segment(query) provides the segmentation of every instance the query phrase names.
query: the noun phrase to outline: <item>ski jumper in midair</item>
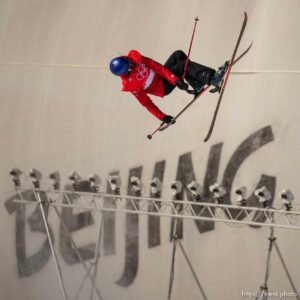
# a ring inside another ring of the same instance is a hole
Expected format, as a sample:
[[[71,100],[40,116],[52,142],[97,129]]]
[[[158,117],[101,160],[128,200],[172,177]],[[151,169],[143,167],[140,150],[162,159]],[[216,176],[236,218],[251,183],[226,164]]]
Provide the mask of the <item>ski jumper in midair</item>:
[[[136,50],[132,50],[125,56],[117,57],[112,60],[110,64],[110,69],[113,74],[121,77],[123,87],[122,91],[127,92],[131,92],[139,102],[142,105],[152,114],[157,118],[165,123],[169,123],[173,122],[173,117],[162,112],[152,101],[148,94],[163,97],[171,93],[177,85],[178,89],[187,90],[189,88],[188,84],[192,87],[196,94],[206,85],[210,84],[218,87],[226,70],[226,65],[222,66],[216,71],[213,69],[188,60],[185,77],[186,83],[182,78],[184,71],[187,58],[186,54],[180,50],[174,52],[168,59],[164,66],[150,58],[143,56]]]

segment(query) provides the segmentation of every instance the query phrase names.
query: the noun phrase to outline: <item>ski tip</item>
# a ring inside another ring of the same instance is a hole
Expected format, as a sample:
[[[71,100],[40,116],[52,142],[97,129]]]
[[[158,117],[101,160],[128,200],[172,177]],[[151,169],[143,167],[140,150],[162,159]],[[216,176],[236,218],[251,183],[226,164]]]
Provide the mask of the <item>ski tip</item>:
[[[199,21],[198,15],[197,15],[194,20],[197,22]]]
[[[251,41],[251,42],[247,49],[246,48],[246,52],[247,52],[251,49],[253,45],[253,41]]]
[[[203,141],[206,142],[210,139],[212,132],[211,128],[212,129],[211,127],[209,130],[209,131]]]
[[[244,12],[244,18],[247,19],[248,15],[247,17],[247,12]]]

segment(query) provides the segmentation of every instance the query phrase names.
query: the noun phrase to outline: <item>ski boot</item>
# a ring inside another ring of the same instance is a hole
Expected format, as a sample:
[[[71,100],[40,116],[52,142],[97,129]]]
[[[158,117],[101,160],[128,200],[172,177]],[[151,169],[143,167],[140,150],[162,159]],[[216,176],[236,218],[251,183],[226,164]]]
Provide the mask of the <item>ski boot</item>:
[[[202,72],[201,72],[200,76],[196,79],[186,79],[193,88],[193,94],[196,95],[200,93],[204,89],[206,85],[209,85],[212,79],[215,75],[215,72],[210,70],[206,70]]]
[[[221,92],[220,91],[223,81],[224,75],[225,75],[229,65],[229,61],[226,61],[223,65],[219,67],[212,79],[211,78],[210,84],[214,86],[214,88],[210,90],[210,94],[211,93]]]

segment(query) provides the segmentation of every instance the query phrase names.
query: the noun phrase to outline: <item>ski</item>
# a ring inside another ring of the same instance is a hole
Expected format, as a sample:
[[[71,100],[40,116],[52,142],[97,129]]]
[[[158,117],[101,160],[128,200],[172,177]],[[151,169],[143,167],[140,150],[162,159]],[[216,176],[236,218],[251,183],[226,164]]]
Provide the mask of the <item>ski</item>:
[[[215,123],[218,113],[222,98],[223,98],[224,93],[226,86],[231,70],[231,69],[234,64],[236,54],[238,49],[245,29],[247,24],[247,14],[248,13],[244,12],[244,18],[242,26],[236,43],[228,68],[224,77],[225,77],[221,87],[220,94],[217,104],[209,130],[203,142],[207,142],[211,136],[214,128]],[[250,46],[251,47],[252,46],[252,42]],[[241,57],[240,55],[239,60]]]
[[[224,77],[226,77],[223,83],[221,88],[221,92],[219,97],[217,106],[214,115],[210,129],[204,141],[206,142],[210,137],[213,130],[214,125],[218,111],[223,95],[226,84],[225,80],[227,81],[229,73],[230,73],[232,67],[248,53],[252,46],[253,42],[236,58],[235,58],[241,38],[246,26],[247,20],[247,15],[248,14],[244,13],[244,20],[243,24],[234,53],[231,60],[232,62],[229,66]],[[208,85],[197,94],[194,97],[174,118],[175,121],[201,96],[212,86]],[[159,125],[159,126],[152,134],[148,134],[147,137],[148,139],[152,139],[153,135],[157,133],[159,131],[163,131],[167,129],[169,127],[175,123],[167,124],[163,122]]]
[[[193,99],[174,117],[175,122],[181,114],[188,108],[202,95],[212,86],[210,85],[208,85],[199,93],[195,95]],[[234,60],[231,66],[233,66],[248,53],[251,48],[253,43],[251,41],[251,44]],[[159,127],[152,135],[148,135],[148,138],[158,131],[163,131],[175,123],[167,124],[163,122]]]

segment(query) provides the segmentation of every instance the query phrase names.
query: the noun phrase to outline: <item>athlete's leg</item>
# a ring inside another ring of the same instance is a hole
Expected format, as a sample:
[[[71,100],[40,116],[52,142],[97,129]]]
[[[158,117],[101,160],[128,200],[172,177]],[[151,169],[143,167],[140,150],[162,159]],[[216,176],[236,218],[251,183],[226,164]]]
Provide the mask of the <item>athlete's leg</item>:
[[[211,79],[215,73],[215,70],[203,65],[194,62],[189,60],[187,67],[185,79],[195,90],[199,90],[203,86],[206,84],[209,84]],[[165,64],[165,66],[177,76],[180,77],[183,75],[187,57],[185,53],[181,50],[177,50],[170,56]],[[175,88],[172,84],[173,89],[172,89],[164,82],[166,88],[166,92],[171,92]]]
[[[173,53],[168,59],[164,65],[167,69],[168,69],[178,77],[182,77],[184,71],[184,67],[186,56],[184,52],[179,50]],[[171,93],[174,90],[175,86],[169,82],[169,81],[164,78],[163,77],[164,89],[164,94],[167,95]]]

